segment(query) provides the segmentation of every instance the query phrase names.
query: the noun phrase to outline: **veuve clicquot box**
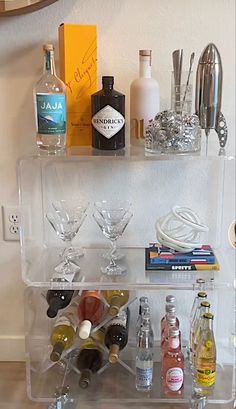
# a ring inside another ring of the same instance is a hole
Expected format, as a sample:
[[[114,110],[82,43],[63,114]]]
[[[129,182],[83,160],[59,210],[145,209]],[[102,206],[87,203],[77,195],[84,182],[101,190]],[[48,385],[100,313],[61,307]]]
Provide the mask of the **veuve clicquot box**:
[[[60,76],[67,86],[67,146],[76,146],[91,145],[91,94],[97,91],[97,31],[95,25],[60,24],[59,29],[59,42],[60,64]]]

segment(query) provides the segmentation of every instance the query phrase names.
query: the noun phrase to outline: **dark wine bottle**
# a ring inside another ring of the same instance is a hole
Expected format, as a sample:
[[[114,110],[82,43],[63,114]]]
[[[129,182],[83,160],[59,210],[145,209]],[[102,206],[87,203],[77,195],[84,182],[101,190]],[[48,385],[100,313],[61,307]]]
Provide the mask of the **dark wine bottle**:
[[[49,305],[47,312],[47,317],[52,318],[56,317],[59,310],[64,308],[68,306],[70,303],[73,296],[74,292],[73,290],[60,290],[54,289],[56,290],[48,290],[46,295],[46,299]]]
[[[128,341],[129,316],[129,309],[127,308],[126,310],[122,310],[119,315],[111,320],[108,327],[106,331],[105,338],[104,342],[109,350],[109,363],[113,363],[117,362],[119,356],[119,352],[125,347]]]
[[[103,358],[102,348],[98,346],[92,338],[88,338],[85,342],[82,343],[77,359],[77,366],[81,373],[80,377],[79,382],[80,387],[84,389],[90,385],[91,379],[92,374],[96,373],[102,366]]]
[[[103,88],[91,96],[92,114],[92,147],[103,150],[115,150],[125,148],[125,95],[113,89],[114,77],[110,76],[102,76],[102,82]]]

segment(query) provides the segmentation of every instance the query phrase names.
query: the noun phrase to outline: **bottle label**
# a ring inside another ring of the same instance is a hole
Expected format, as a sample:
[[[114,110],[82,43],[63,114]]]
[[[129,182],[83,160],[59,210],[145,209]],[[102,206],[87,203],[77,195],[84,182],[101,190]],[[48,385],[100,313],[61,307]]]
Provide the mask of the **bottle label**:
[[[136,367],[136,382],[138,386],[143,387],[148,387],[152,385],[153,373],[153,367],[147,368],[140,368]]]
[[[213,386],[215,382],[215,371],[213,371],[209,369],[198,369],[197,372],[197,383],[202,386],[209,387]]]
[[[109,105],[107,105],[95,114],[92,119],[92,124],[95,129],[101,134],[108,139],[110,139],[122,129],[125,123],[125,119],[122,114],[115,109]]]
[[[178,367],[174,367],[167,370],[166,377],[166,383],[168,387],[171,391],[177,391],[182,387],[183,383],[183,371],[182,369]]]
[[[43,134],[49,135],[60,134],[64,134],[66,131],[66,102],[64,94],[36,94],[37,113],[38,129],[38,133]]]

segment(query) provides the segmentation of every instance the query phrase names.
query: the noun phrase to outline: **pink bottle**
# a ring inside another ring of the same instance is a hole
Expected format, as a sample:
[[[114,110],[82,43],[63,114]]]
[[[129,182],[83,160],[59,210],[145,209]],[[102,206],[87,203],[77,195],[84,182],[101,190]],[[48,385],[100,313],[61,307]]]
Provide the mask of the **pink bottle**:
[[[176,327],[171,327],[169,333],[168,347],[164,354],[162,362],[162,370],[163,378],[162,382],[164,394],[170,396],[179,396],[183,394],[184,370],[184,357],[181,351],[180,344],[180,330]]]
[[[171,314],[167,314],[166,319],[166,326],[165,326],[161,335],[161,350],[162,356],[167,349],[169,344],[168,345],[169,332],[171,327],[175,327],[179,328],[177,319],[175,315]]]
[[[175,305],[171,304],[166,304],[165,309],[166,313],[162,319],[161,320],[161,338],[164,331],[168,325],[167,322],[167,315],[170,314],[175,315],[176,311],[176,309]],[[176,320],[176,326],[179,327],[179,321],[177,317]]]

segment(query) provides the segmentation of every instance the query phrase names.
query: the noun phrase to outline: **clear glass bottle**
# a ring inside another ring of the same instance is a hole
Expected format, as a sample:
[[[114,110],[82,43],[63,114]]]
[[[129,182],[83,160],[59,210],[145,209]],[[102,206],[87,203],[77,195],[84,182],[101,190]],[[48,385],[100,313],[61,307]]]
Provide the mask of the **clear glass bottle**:
[[[201,279],[198,279],[202,281],[200,282],[199,283],[197,279],[197,282],[200,287],[200,291],[198,291],[198,292],[195,298],[194,297],[194,302],[193,302],[190,314],[190,321],[191,323],[193,318],[198,305],[199,304],[198,299],[202,297],[198,295],[201,293],[205,293],[204,289],[205,285],[205,280]],[[201,298],[207,298],[207,296],[203,297]]]
[[[159,84],[151,75],[152,62],[151,60],[152,50],[139,50],[139,77],[132,82],[130,88],[130,124],[131,144],[144,144],[145,134],[145,129],[149,120],[153,119],[160,109],[160,97]]]
[[[169,336],[168,347],[163,357],[162,364],[163,381],[162,382],[163,387],[163,391],[166,395],[171,396],[182,395],[183,391],[184,375],[184,357],[181,351],[180,344],[180,333],[179,329],[175,327],[171,327],[169,332]]]
[[[200,308],[201,302],[207,299],[207,293],[203,291],[199,292],[195,298],[191,312],[192,318],[190,322],[190,335],[189,339],[190,343],[190,360],[191,360],[193,337],[195,322],[196,321],[198,317],[200,312]]]
[[[142,296],[141,298],[140,296],[139,303],[139,313],[138,318],[136,324],[136,334],[137,334],[140,328],[141,324],[141,317],[144,304],[147,304],[148,306],[148,297],[144,296]]]
[[[196,317],[192,330],[192,335],[191,333],[192,338],[190,340],[190,349],[192,353],[192,357],[191,358],[193,362],[194,357],[199,341],[201,335],[202,327],[203,321],[202,323],[202,318],[204,314],[209,312],[210,307],[210,303],[207,301],[203,301],[202,303],[201,301],[200,307],[197,311]]]
[[[66,85],[60,80],[56,74],[54,58],[54,46],[51,44],[47,44],[43,46],[44,54],[44,70],[43,75],[37,83],[34,89],[34,96],[36,120],[37,132],[36,138],[38,147],[51,153],[53,153],[66,147]]]
[[[213,326],[213,320],[214,316],[210,313],[205,313],[203,316],[203,323],[202,328],[201,335],[196,352],[195,361],[195,381],[196,385],[206,392],[212,389],[215,383],[216,367],[216,346],[214,337]]]
[[[146,315],[139,330],[138,335],[138,339],[136,361],[136,389],[139,391],[147,392],[151,390],[152,386],[153,376],[153,349],[154,343],[153,334],[150,322],[150,316]]]

